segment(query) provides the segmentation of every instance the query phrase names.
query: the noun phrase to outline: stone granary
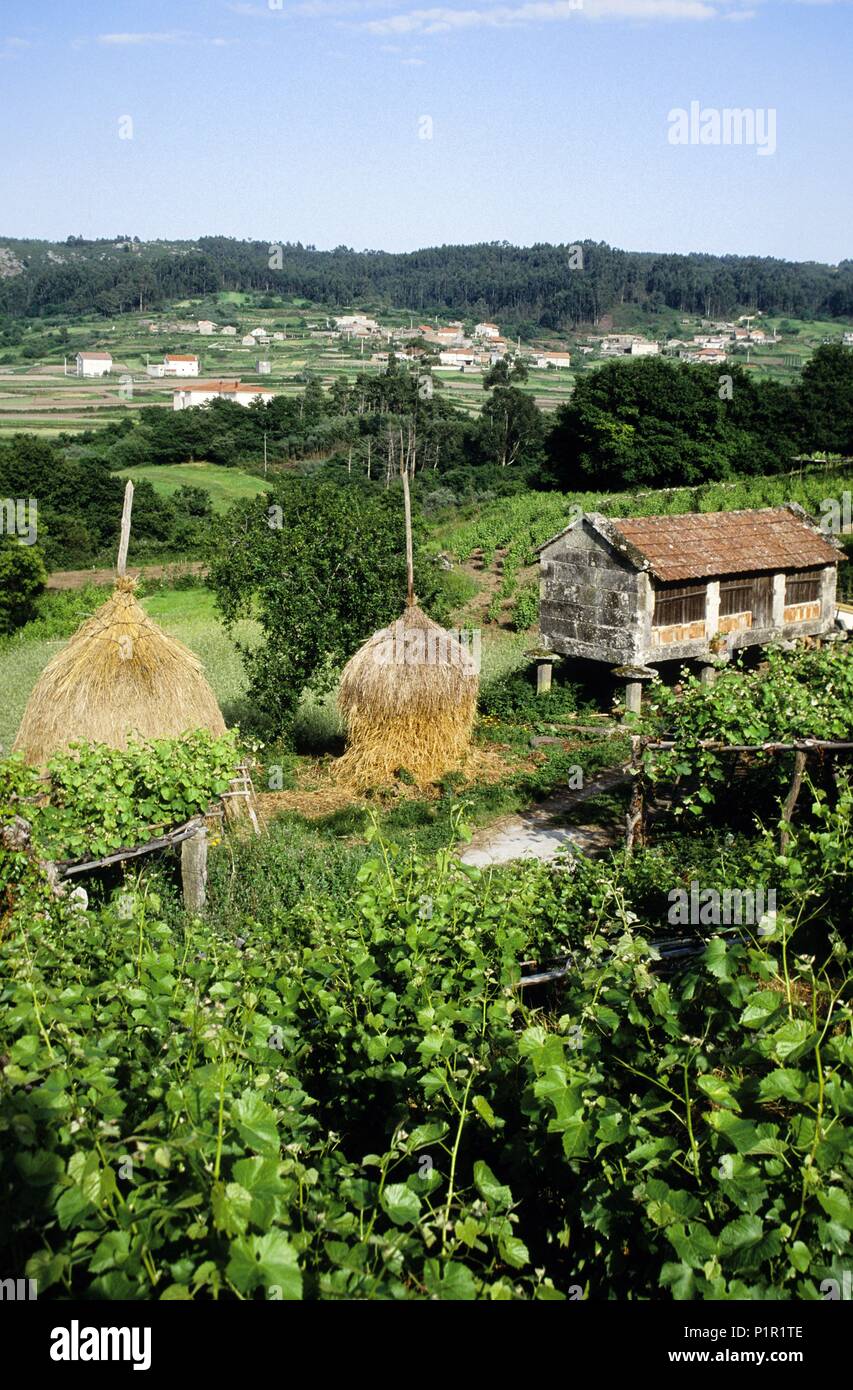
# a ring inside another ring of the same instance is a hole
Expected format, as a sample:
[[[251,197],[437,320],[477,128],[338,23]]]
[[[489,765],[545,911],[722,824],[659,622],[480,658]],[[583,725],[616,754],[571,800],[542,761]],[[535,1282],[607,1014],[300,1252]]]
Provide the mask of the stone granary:
[[[710,679],[712,659],[746,646],[829,633],[835,627],[837,566],[843,549],[795,504],[766,509],[617,519],[586,513],[540,547],[540,629],[543,647],[553,653],[609,663],[628,684],[628,708],[638,708],[642,681],[653,676],[652,666],[668,660],[703,660]]]

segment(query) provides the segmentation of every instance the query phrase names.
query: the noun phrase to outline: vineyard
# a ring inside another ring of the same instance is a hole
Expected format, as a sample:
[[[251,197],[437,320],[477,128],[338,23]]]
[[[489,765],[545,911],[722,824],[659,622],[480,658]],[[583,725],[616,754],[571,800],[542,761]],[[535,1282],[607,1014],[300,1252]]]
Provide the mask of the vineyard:
[[[452,1300],[814,1300],[849,1267],[853,1172],[845,1131],[853,1104],[849,953],[849,888],[853,842],[853,792],[845,759],[814,763],[780,854],[781,799],[790,776],[790,755],[741,768],[739,796],[719,796],[706,739],[754,743],[804,736],[849,737],[853,662],[847,646],[725,672],[716,685],[656,690],[641,735],[670,735],[675,747],[658,769],[646,843],[554,867],[530,861],[487,872],[459,862],[455,849],[468,838],[466,796],[447,787],[446,844],[428,853],[378,804],[358,839],[296,823],[260,839],[229,831],[211,854],[210,904],[204,917],[184,911],[168,861],[91,880],[87,904],[56,894],[43,865],[68,838],[75,810],[89,840],[138,833],[119,797],[98,819],[90,782],[108,778],[106,764],[87,750],[76,781],[62,759],[51,770],[62,807],[52,819],[17,762],[0,764],[2,1029],[5,1087],[0,1114],[0,1156],[18,1197],[1,1211],[0,1244],[47,1296],[117,1299]],[[166,746],[124,755],[120,775],[145,781],[151,822],[183,815],[221,787],[223,747],[215,740],[173,750],[184,771],[170,783]],[[673,925],[668,903],[695,881],[710,893],[735,883],[773,890],[775,909],[744,925]]]
[[[825,498],[841,498],[853,481],[846,471],[821,467],[795,474],[738,479],[732,482],[712,482],[689,487],[634,493],[581,492],[569,494],[528,492],[482,504],[475,517],[439,530],[439,540],[462,562],[474,552],[481,552],[484,568],[492,564],[497,550],[516,556],[520,565],[532,564],[535,549],[581,512],[596,511],[609,516],[638,516],[720,511],[776,506],[795,501],[816,518],[823,515]]]

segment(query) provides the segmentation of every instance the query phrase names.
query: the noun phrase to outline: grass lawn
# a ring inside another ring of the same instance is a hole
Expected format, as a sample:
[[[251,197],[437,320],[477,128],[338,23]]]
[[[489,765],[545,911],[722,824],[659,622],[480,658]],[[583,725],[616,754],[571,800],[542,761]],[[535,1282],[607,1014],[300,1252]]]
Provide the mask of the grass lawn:
[[[180,486],[187,485],[203,488],[209,492],[215,512],[223,512],[240,499],[253,497],[264,491],[264,480],[248,474],[237,468],[228,468],[204,462],[196,462],[174,465],[154,465],[137,467],[123,471],[121,476],[131,478],[134,482],[149,481],[157,493],[170,497]]]

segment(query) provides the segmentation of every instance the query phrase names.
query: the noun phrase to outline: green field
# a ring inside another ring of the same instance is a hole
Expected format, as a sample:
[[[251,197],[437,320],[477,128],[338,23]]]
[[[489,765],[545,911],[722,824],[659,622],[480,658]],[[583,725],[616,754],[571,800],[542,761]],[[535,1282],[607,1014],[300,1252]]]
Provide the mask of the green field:
[[[203,488],[210,494],[214,510],[220,512],[227,510],[237,500],[254,497],[264,491],[265,485],[262,479],[248,474],[237,468],[229,468],[202,462],[195,462],[176,465],[144,466],[122,471],[120,476],[131,478],[134,482],[149,481],[157,493],[169,497],[180,487],[185,485]]]
[[[147,405],[171,406],[173,383],[147,377],[146,363],[159,361],[165,353],[188,352],[199,354],[201,376],[263,381],[265,388],[288,397],[303,392],[307,379],[315,379],[328,389],[339,377],[351,382],[360,372],[377,373],[385,368],[371,357],[388,343],[344,341],[328,331],[329,307],[289,297],[273,307],[255,307],[253,295],[230,292],[211,298],[182,302],[154,315],[152,331],[148,317],[133,312],[108,320],[95,316],[27,321],[22,344],[0,355],[0,436],[21,428],[51,437],[60,431],[75,432],[121,419]],[[849,322],[801,320],[778,316],[759,320],[766,331],[778,330],[779,342],[735,351],[730,358],[757,377],[791,382],[823,341],[839,341]],[[532,369],[524,388],[544,411],[554,410],[571,396],[576,377],[598,369],[605,360],[597,349],[587,356],[579,350],[594,341],[588,325],[559,334],[544,332],[534,345],[569,350],[573,355],[571,371]],[[701,329],[702,319],[665,311],[651,315],[626,305],[613,314],[613,331],[637,331],[662,342],[668,336],[688,337]],[[478,414],[485,400],[481,373],[436,369],[437,388],[468,414]],[[71,363],[80,349],[109,350],[115,361],[111,377],[83,381],[64,374],[63,359]],[[403,311],[358,305],[377,315],[380,322],[406,340],[412,316]],[[236,336],[198,335],[194,321],[211,317],[220,327],[229,321],[239,328]],[[240,338],[255,327],[286,334],[284,338],[244,349]],[[119,394],[121,376],[132,378],[132,398]],[[263,357],[271,363],[271,374],[259,378],[256,363]],[[67,336],[58,342],[59,329]]]

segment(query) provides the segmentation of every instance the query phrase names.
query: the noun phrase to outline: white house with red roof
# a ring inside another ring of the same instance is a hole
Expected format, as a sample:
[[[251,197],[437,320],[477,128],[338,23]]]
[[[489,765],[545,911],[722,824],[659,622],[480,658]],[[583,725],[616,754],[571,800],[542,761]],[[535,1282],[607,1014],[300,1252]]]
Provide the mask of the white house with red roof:
[[[184,354],[166,354],[163,361],[164,375],[182,377],[197,377],[199,373],[199,359],[196,355]]]
[[[261,399],[266,404],[274,398],[274,393],[263,390],[260,386],[253,384],[245,384],[236,379],[198,381],[193,384],[176,388],[173,395],[173,410],[179,410],[201,406],[216,398],[230,400],[242,406],[249,406],[254,400]]]
[[[110,373],[112,369],[112,357],[108,352],[85,351],[76,353],[76,376],[81,377],[101,377]]]
[[[554,367],[559,369],[564,368],[569,368],[571,365],[571,354],[567,352],[551,351],[546,352],[541,352],[534,358],[534,365],[538,368],[543,368]]]

